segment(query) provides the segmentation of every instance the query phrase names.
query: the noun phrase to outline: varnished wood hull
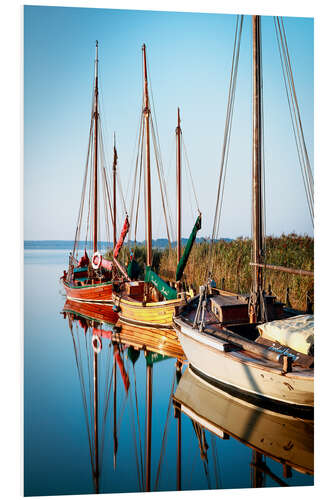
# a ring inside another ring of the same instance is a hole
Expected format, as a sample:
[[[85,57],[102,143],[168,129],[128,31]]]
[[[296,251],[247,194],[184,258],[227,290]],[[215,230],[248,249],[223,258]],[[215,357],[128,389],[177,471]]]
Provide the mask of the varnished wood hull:
[[[63,280],[63,285],[68,299],[78,301],[88,302],[111,303],[112,299],[113,284],[110,282],[92,285],[75,286],[69,285],[69,283]]]
[[[120,319],[124,322],[143,327],[172,328],[172,320],[176,307],[183,303],[182,299],[169,300],[169,301],[143,303],[134,299],[131,299],[126,296],[121,296],[113,293],[113,298],[114,304],[118,306]]]
[[[314,427],[313,420],[304,420],[264,410],[261,408],[232,397],[200,379],[188,368],[182,376],[174,396],[175,405],[179,407],[181,411],[208,430],[222,438],[227,434],[242,442],[246,445],[259,452],[293,468],[303,473],[313,474],[314,468]]]
[[[63,310],[65,312],[77,314],[87,319],[109,324],[114,325],[119,321],[119,315],[113,309],[113,304],[98,304],[100,303],[74,301],[67,299],[64,305]]]
[[[297,410],[301,411],[313,411],[314,399],[314,382],[313,369],[303,369],[299,367],[295,367],[292,372],[284,373],[280,364],[260,357],[245,350],[233,349],[226,351],[225,346],[226,342],[202,332],[192,326],[179,316],[174,319],[174,325],[183,349],[190,364],[209,381],[218,385],[229,391],[235,390],[244,396],[262,400],[268,400],[270,406],[281,406],[293,413]]]
[[[177,335],[173,329],[168,329],[148,327],[144,328],[124,323],[119,319],[119,315],[113,309],[113,305],[103,304],[88,303],[73,301],[67,299],[64,306],[63,311],[77,315],[89,320],[99,321],[100,325],[96,330],[101,337],[111,339],[112,341],[132,346],[138,349],[142,349],[175,358],[183,360],[185,356],[178,339]],[[104,325],[117,325],[120,329],[106,328]]]

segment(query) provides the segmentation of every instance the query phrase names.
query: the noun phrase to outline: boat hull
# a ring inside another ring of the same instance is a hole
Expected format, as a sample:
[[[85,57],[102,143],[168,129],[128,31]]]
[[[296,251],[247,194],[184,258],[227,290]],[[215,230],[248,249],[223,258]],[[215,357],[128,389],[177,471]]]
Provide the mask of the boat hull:
[[[255,450],[277,461],[288,465],[302,473],[313,474],[314,468],[314,425],[313,420],[304,420],[265,410],[261,408],[232,397],[225,393],[206,383],[196,376],[189,367],[182,376],[173,399],[182,412],[211,432],[222,438],[227,434]]]
[[[63,308],[63,312],[72,314],[101,323],[98,332],[99,336],[110,339],[115,342],[133,346],[137,349],[142,349],[178,359],[183,360],[185,357],[176,333],[173,329],[153,328],[144,328],[124,323],[120,320],[118,313],[113,310],[113,304],[108,304],[88,303],[73,301],[67,299]],[[115,325],[119,328],[117,329],[111,328]]]
[[[112,301],[113,283],[109,282],[92,285],[72,286],[67,282],[63,280],[63,285],[68,299],[76,301],[88,302],[111,303]]]
[[[226,352],[225,342],[194,329],[179,318],[174,318],[174,324],[182,347],[191,366],[211,383],[215,383],[225,390],[232,388],[238,392],[240,396],[246,396],[270,402],[269,406],[276,406],[290,408],[290,404],[297,409],[313,411],[314,399],[314,385],[313,370],[296,369],[288,373],[284,373],[281,366],[268,360],[263,359],[244,350],[233,350]]]
[[[119,307],[119,316],[122,321],[128,323],[138,326],[147,327],[168,328],[172,328],[172,321],[175,310],[174,308],[184,303],[183,299],[179,299],[157,302],[148,302],[146,303],[114,294],[113,297],[114,304]]]

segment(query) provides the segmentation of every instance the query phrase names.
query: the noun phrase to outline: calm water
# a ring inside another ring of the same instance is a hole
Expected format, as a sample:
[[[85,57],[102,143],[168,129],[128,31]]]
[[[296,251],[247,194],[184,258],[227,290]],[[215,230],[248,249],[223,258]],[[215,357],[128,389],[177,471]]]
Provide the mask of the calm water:
[[[102,350],[94,356],[91,343],[92,329],[85,330],[78,321],[69,322],[61,313],[65,300],[58,278],[66,267],[68,251],[62,250],[29,250],[25,251],[25,318],[24,365],[24,492],[26,496],[90,493],[137,492],[145,489],[146,376],[147,364],[143,351],[133,365],[127,346],[120,346],[120,359],[130,384],[127,394],[118,364],[116,370],[116,408],[114,404],[114,384],[113,347],[108,338],[102,338]],[[181,489],[234,488],[248,488],[254,485],[277,486],[282,482],[288,485],[313,485],[313,476],[292,470],[291,477],[285,477],[282,464],[272,458],[255,456],[251,448],[233,437],[221,439],[206,429],[203,434],[189,416],[182,414],[181,423],[182,438],[181,471]],[[175,359],[166,358],[153,364],[152,411],[151,490],[177,490],[177,423],[171,398],[177,388]],[[97,367],[98,409],[98,462],[96,467],[96,452],[94,424],[94,367]],[[265,422],[250,419],[247,423],[247,441],[262,431]],[[240,423],[246,412],[240,409],[234,420],[239,418]],[[228,403],[227,413],[235,411],[234,405]],[[256,459],[260,467],[251,466]],[[97,467],[99,474],[98,481],[94,472]],[[179,385],[179,391],[182,387],[184,376]]]

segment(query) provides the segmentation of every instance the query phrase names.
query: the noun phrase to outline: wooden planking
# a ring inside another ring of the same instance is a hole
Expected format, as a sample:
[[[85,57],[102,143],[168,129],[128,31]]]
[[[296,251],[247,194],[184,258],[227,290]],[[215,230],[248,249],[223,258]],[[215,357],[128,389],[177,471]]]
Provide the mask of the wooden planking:
[[[131,321],[145,325],[155,325],[172,326],[172,319],[174,312],[176,306],[182,304],[182,299],[178,299],[170,301],[156,302],[152,302],[144,304],[138,301],[128,299],[127,296],[121,297],[113,294],[114,301],[120,308],[120,315],[121,319]]]
[[[110,301],[111,303],[113,287],[112,283],[106,284],[97,285],[89,286],[85,286],[73,288],[68,286],[64,282],[64,287],[68,298],[76,299],[81,300],[104,301]]]
[[[83,302],[72,301],[67,299],[64,307],[64,311],[73,312],[84,316],[90,319],[93,319],[111,324],[116,324],[120,316],[113,309],[113,304],[99,304]]]

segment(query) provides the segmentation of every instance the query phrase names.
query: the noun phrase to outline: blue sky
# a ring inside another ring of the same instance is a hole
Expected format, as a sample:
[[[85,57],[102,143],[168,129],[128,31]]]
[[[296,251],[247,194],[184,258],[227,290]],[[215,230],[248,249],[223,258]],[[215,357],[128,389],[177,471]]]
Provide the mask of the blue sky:
[[[111,160],[113,130],[117,136],[120,175],[126,193],[133,176],[133,158],[141,104],[142,86],[141,45],[146,42],[149,67],[163,160],[171,203],[175,206],[175,131],[178,105],[181,109],[182,130],[203,217],[202,237],[211,234],[222,145],[236,16],[219,14],[200,14],[37,6],[24,8],[24,239],[73,239],[79,204],[89,129],[95,41],[99,39],[100,79],[106,147]],[[291,231],[312,234],[312,225],[306,202],[283,82],[272,17],[262,17],[265,134],[267,233],[276,235]],[[251,22],[247,15],[244,20],[231,142],[220,236],[233,237],[250,235],[251,171]],[[289,18],[284,19],[307,147],[313,167],[313,20],[309,18]],[[154,192],[153,238],[166,237],[156,188]],[[183,237],[187,236],[192,226],[195,215],[188,202],[186,182],[183,189],[184,209]],[[144,239],[144,224],[142,220],[139,239]]]

